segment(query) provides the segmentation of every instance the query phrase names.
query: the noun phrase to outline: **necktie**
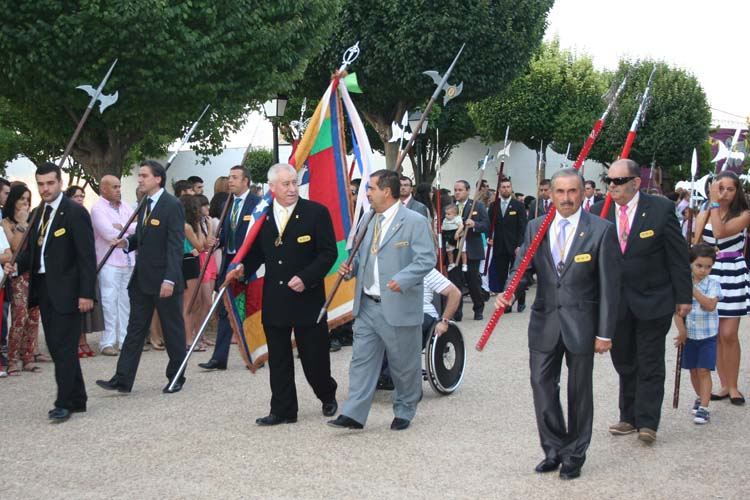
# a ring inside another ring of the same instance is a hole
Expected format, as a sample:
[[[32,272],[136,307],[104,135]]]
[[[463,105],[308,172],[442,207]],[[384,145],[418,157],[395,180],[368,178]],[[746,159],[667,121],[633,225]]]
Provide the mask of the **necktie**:
[[[459,202],[457,204],[458,214],[461,218],[463,215],[463,202]]]
[[[229,241],[228,250],[232,253],[236,253],[236,230],[238,223],[240,209],[243,199],[235,197],[233,206],[232,211],[230,215],[230,222]]]
[[[505,216],[507,209],[509,201],[503,199],[501,203],[501,205],[502,215]]]
[[[618,207],[620,208],[620,232],[619,237],[621,250],[624,255],[627,245],[627,241],[629,234],[630,229],[629,224],[627,209],[626,205]]]
[[[39,231],[39,236],[37,241],[38,247],[37,251],[35,252],[34,265],[34,272],[38,272],[41,268],[42,248],[47,232],[49,226],[52,209],[51,205],[46,205],[42,217],[42,219]]]
[[[587,212],[590,211],[590,199],[587,199],[586,202],[585,209]]]
[[[559,276],[561,274],[564,266],[564,255],[567,238],[566,231],[567,233],[567,228],[570,223],[567,219],[561,219],[558,224],[558,231],[557,238],[554,245],[554,259],[556,263],[556,269]]]
[[[282,243],[282,238],[288,219],[288,215],[286,207],[280,207],[276,214],[277,218],[278,228],[278,235],[275,241],[275,246],[279,247]]]
[[[371,245],[371,250],[370,254],[367,258],[363,275],[363,281],[364,289],[368,289],[374,285],[374,270],[379,244],[381,233],[382,223],[384,219],[384,214],[378,214],[373,229],[373,237]]]
[[[145,219],[147,222],[150,217],[151,213],[151,207],[153,200],[153,199],[149,197],[147,199],[145,211]]]
[[[548,210],[548,200],[544,200],[543,205],[545,214]]]

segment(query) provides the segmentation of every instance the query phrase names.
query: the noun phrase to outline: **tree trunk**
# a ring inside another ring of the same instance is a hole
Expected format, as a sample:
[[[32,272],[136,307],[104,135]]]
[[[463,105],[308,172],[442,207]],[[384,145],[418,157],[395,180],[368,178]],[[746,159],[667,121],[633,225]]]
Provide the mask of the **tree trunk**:
[[[86,179],[97,194],[99,193],[99,182],[104,175],[110,174],[120,178],[123,173],[125,158],[128,152],[137,139],[133,138],[122,139],[112,131],[107,130],[105,135],[79,137],[77,144],[73,149],[72,156],[82,166]]]

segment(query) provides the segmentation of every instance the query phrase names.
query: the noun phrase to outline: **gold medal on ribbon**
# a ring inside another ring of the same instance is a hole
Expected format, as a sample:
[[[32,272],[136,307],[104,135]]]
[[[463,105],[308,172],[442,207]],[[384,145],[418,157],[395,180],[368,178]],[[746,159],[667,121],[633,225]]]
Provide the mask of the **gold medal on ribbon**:
[[[274,243],[275,246],[278,247],[282,245],[282,241],[281,239],[282,235],[280,234],[279,234],[276,239]]]

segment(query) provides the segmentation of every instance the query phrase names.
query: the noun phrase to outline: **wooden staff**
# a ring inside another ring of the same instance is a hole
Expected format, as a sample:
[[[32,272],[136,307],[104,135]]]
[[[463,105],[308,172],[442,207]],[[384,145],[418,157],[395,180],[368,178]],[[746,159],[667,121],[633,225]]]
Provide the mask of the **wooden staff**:
[[[505,159],[507,156],[507,151],[509,130],[509,126],[506,126],[506,131],[503,152],[503,156],[500,164],[494,202],[494,208],[491,219],[491,223],[489,232],[488,239],[493,239],[495,225],[497,221],[499,210],[499,195],[500,185],[504,176],[504,171]],[[487,275],[490,263],[490,255],[492,247],[488,244],[485,259],[485,264],[483,274]]]

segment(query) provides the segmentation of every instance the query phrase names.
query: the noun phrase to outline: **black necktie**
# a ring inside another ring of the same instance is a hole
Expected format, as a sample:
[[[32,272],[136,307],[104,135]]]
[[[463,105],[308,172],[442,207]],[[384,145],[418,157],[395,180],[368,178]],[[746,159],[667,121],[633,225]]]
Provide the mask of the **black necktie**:
[[[151,205],[153,201],[153,199],[149,197],[147,200],[145,212],[145,218],[147,221],[151,214]]]
[[[51,205],[46,205],[43,214],[37,241],[37,249],[35,254],[33,270],[36,274],[39,272],[41,267],[42,249],[46,235],[48,231],[52,209]]]

